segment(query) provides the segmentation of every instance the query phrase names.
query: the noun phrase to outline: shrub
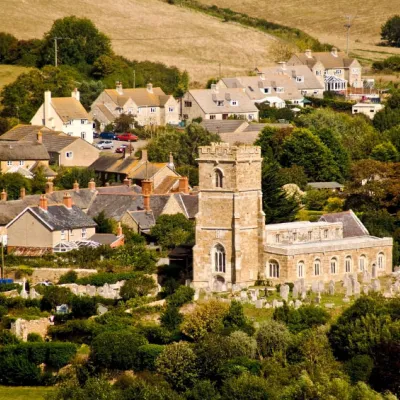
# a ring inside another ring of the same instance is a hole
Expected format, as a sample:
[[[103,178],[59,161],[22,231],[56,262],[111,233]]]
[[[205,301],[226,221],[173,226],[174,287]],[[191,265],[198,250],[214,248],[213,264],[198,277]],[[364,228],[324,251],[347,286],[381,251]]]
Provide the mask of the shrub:
[[[43,338],[38,334],[33,332],[28,334],[27,339],[28,342],[43,342]]]
[[[90,320],[71,320],[62,325],[49,327],[48,332],[53,340],[64,341],[69,341],[80,344],[84,343],[86,344],[90,344],[94,335],[97,326],[94,321]]]
[[[48,352],[47,356],[46,365],[56,368],[60,368],[68,364],[75,355],[77,350],[77,346],[73,343],[51,342],[47,343],[48,347]]]
[[[196,369],[196,356],[188,343],[184,342],[178,342],[180,343],[175,343],[165,346],[164,350],[157,359],[156,364],[157,372],[164,376],[167,382],[171,384],[176,390],[181,391],[193,385],[198,376]]]
[[[268,357],[273,356],[277,354],[284,354],[289,345],[290,341],[290,334],[286,326],[280,322],[272,320],[262,324],[256,333],[256,338],[258,351],[260,355],[264,357]]]
[[[222,388],[222,399],[249,400],[249,399],[256,400],[268,400],[269,396],[268,394],[269,388],[267,381],[260,377],[251,375],[246,373],[237,377],[228,379],[224,384]]]
[[[177,290],[172,295],[167,298],[167,302],[168,304],[179,308],[183,305],[192,301],[194,296],[195,290],[187,286],[181,286],[177,288]]]
[[[93,285],[98,287],[102,286],[106,283],[110,284],[114,284],[119,281],[133,279],[138,278],[136,277],[142,273],[137,272],[113,273],[102,272],[101,273],[93,274],[89,276],[80,278],[76,282],[77,284],[86,285]]]
[[[1,284],[0,285],[0,292],[4,292],[13,290],[18,289],[22,286],[21,285],[14,283],[3,283]]]
[[[96,315],[97,311],[96,306],[96,298],[87,296],[73,296],[71,304],[72,308],[72,315],[76,318],[87,318],[91,316]]]
[[[240,331],[235,331],[230,335],[228,339],[230,350],[230,357],[241,357],[254,358],[256,354],[257,347],[257,343],[255,339],[244,332]]]
[[[196,382],[191,390],[186,392],[185,395],[187,400],[219,400],[221,397],[216,388],[214,383],[208,380],[201,380]]]
[[[140,365],[137,355],[138,348],[148,343],[146,339],[143,336],[136,332],[128,330],[123,330],[114,332],[110,331],[99,334],[93,341],[92,346],[91,358],[96,365],[107,368],[112,369],[128,370],[131,369],[138,369]]]
[[[165,346],[154,344],[149,344],[138,347],[138,357],[140,360],[140,368],[144,370],[155,371],[155,363],[157,358],[163,351]]]
[[[0,345],[3,346],[16,344],[20,343],[20,340],[13,334],[8,330],[4,329],[2,330],[0,330]]]
[[[48,286],[43,289],[43,296],[40,301],[40,309],[46,311],[50,311],[58,306],[62,304],[69,304],[72,298],[71,290],[65,287],[53,286]]]
[[[6,385],[25,386],[29,386],[38,385],[40,382],[40,369],[34,363],[30,362],[27,358],[22,355],[8,355],[8,356],[0,358],[0,383]]]
[[[345,369],[348,375],[350,376],[352,383],[356,383],[359,381],[368,382],[370,376],[373,369],[374,364],[372,358],[367,355],[357,355],[349,360],[345,365]]]
[[[156,344],[161,344],[159,345],[170,343],[171,341],[171,333],[165,328],[158,325],[144,325],[146,326],[142,326],[138,327],[138,331],[144,336],[146,337],[149,342],[149,343]]]
[[[246,318],[243,311],[243,307],[241,303],[235,300],[233,300],[230,305],[229,309],[227,313],[223,319],[223,324],[226,332],[228,333],[237,330],[241,330],[251,335],[254,333],[254,329],[250,322]]]
[[[74,283],[77,281],[78,277],[77,273],[73,270],[71,270],[62,275],[61,276],[58,283],[61,284],[65,284]]]
[[[161,314],[160,318],[161,326],[169,330],[169,331],[173,331],[177,329],[182,322],[183,320],[183,315],[180,313],[178,308],[172,305],[168,305]]]
[[[133,279],[127,280],[121,288],[120,291],[120,295],[125,301],[134,298],[146,296],[153,290],[156,288],[156,284],[154,280],[151,276],[145,275],[142,274]]]

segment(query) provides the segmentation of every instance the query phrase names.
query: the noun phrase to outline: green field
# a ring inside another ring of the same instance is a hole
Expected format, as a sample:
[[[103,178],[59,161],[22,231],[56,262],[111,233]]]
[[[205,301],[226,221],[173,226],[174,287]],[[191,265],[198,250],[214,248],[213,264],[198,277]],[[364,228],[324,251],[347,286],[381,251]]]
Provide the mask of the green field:
[[[0,64],[0,91],[2,90],[3,86],[4,86],[14,81],[20,74],[29,70],[28,68],[19,66],[5,65]]]
[[[44,400],[46,394],[50,392],[53,388],[43,387],[12,387],[0,386],[0,400]]]

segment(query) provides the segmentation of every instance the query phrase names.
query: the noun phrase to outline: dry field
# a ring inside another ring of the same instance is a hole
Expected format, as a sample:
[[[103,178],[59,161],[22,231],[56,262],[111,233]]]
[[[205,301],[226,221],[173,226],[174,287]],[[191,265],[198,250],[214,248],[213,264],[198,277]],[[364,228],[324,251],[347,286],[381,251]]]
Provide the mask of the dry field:
[[[116,52],[131,59],[157,61],[188,70],[192,79],[204,82],[210,77],[218,75],[220,62],[222,75],[243,74],[258,65],[268,64],[268,50],[275,39],[258,31],[227,23],[200,13],[184,9],[154,0],[0,0],[0,31],[6,31],[22,39],[42,37],[43,33],[48,31],[55,19],[71,15],[91,18],[100,29],[114,39],[134,39],[132,40],[112,40],[113,47]]]
[[[14,81],[20,74],[29,70],[28,68],[18,66],[6,65],[0,65],[0,92],[4,86]]]
[[[273,0],[199,0],[205,4],[229,8],[235,11],[242,12],[254,17],[263,18],[267,20],[300,29],[324,42],[334,44],[344,51],[346,47],[346,30],[343,25],[347,22],[346,16],[350,15],[354,17],[350,38],[350,51],[366,63],[370,61],[388,57],[392,53],[400,54],[400,49],[388,48],[376,46],[380,39],[380,27],[390,17],[400,13],[400,0],[338,0],[334,1],[316,0],[282,0],[278,2]]]

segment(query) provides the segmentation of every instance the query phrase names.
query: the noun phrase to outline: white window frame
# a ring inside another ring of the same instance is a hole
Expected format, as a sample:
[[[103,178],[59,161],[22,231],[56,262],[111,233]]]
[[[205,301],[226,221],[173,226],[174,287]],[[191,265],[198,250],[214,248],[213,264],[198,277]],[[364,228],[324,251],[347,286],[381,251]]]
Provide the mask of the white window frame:
[[[213,259],[213,269],[215,273],[226,273],[226,253],[224,247],[220,244],[216,244],[213,249],[213,255],[212,253]]]
[[[86,140],[86,132],[81,132],[81,138],[84,140]]]
[[[269,278],[279,278],[280,276],[280,268],[279,263],[275,260],[269,260],[268,263],[266,270],[268,279]]]
[[[383,252],[379,252],[381,253],[378,253],[377,259],[377,263],[378,269],[385,269],[385,256]]]
[[[237,100],[232,100],[231,102],[231,106],[238,106],[239,104]]]
[[[314,276],[320,276],[321,274],[321,262],[319,258],[318,258],[314,260]]]
[[[253,119],[254,121],[254,115],[252,114],[248,114],[248,120],[252,121]]]
[[[171,106],[170,105],[168,109],[169,113],[170,113],[174,112],[175,108]]]
[[[297,274],[298,278],[304,278],[305,276],[305,266],[304,261],[299,261],[297,264]]]
[[[210,116],[210,120],[216,120],[216,115],[214,114],[210,114],[209,118]]]
[[[63,228],[63,230],[61,230],[60,234],[61,240],[66,240],[66,232]]]
[[[345,259],[345,272],[347,273],[351,273],[352,271],[352,257],[350,256],[346,256]]]
[[[66,153],[65,151],[65,156],[66,158],[71,160],[72,158],[73,160],[73,151],[67,151]]]
[[[304,81],[304,76],[296,76],[296,82],[301,83],[305,82]]]
[[[359,257],[359,270],[360,272],[364,272],[366,269],[365,270],[366,266],[367,257],[364,254]]]
[[[262,90],[264,94],[270,94],[271,92],[271,88],[269,87],[265,87],[267,88],[263,88]]]
[[[9,161],[11,160],[7,161],[7,166],[12,166],[13,165],[13,161]]]
[[[338,273],[338,261],[337,257],[332,257],[330,261],[330,271],[331,275],[337,275]]]
[[[340,69],[335,69],[334,74],[337,75],[341,75],[342,74],[342,70]]]
[[[86,124],[87,122],[87,120],[85,119],[81,119],[81,124]]]
[[[81,233],[81,237],[82,239],[86,239],[87,237],[87,230],[86,228],[82,228]]]
[[[284,87],[276,87],[276,93],[284,93]]]
[[[321,76],[322,75],[322,71],[320,70],[316,70],[315,72],[316,76]]]
[[[275,237],[275,242],[278,243],[280,242],[280,234],[276,234]]]
[[[150,113],[156,113],[156,107],[150,107]]]
[[[324,238],[327,239],[328,239],[328,235],[329,233],[328,229],[325,229],[324,232]]]

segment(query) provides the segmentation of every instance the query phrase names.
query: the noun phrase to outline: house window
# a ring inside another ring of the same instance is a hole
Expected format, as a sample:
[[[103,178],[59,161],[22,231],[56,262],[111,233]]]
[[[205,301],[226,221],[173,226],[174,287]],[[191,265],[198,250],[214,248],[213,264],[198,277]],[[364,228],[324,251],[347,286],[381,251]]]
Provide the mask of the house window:
[[[214,271],[216,272],[225,273],[226,271],[226,257],[224,248],[219,244],[217,244],[214,248]]]
[[[23,166],[25,162],[26,161],[20,160],[19,163],[20,166]]]
[[[301,82],[299,83],[304,82],[304,77],[302,76],[296,76],[296,82]]]
[[[358,109],[354,109],[353,112],[354,113],[358,113]]]
[[[340,69],[336,69],[334,72],[335,75],[340,75],[342,72],[342,70]]]
[[[338,270],[338,264],[337,257],[336,259],[335,257],[331,259],[330,266],[330,270],[331,274],[337,274]]]
[[[128,114],[132,114],[133,112],[133,108],[128,108]]]
[[[280,277],[279,264],[276,260],[271,260],[268,262],[267,273],[267,277],[270,278],[278,278]]]
[[[170,113],[174,112],[174,107],[169,107],[169,110],[168,108],[169,113]]]
[[[350,273],[352,268],[352,260],[351,256],[347,256],[345,259],[345,271],[346,273]]]
[[[307,90],[302,90],[301,93],[303,96],[307,95],[308,91],[307,93]]]
[[[11,161],[7,161],[7,166],[12,166],[13,164],[13,162]]]
[[[293,243],[294,242],[297,240],[297,233],[295,232],[294,231],[292,235],[293,239]]]
[[[277,87],[276,90],[277,93],[284,93],[284,88],[282,87]]]
[[[359,74],[359,69],[357,68],[353,68],[352,71],[353,74]]]
[[[319,276],[321,273],[321,263],[319,259],[315,259],[314,262],[314,276]]]
[[[81,138],[85,140],[86,138],[86,132],[81,132]]]
[[[155,107],[151,107],[150,110],[151,113],[156,113],[156,108]]]
[[[308,234],[308,240],[311,241],[312,239],[312,231],[309,231]]]
[[[231,101],[231,106],[238,106],[238,101],[234,100]]]
[[[190,101],[185,101],[184,104],[185,107],[192,107],[192,102]]]
[[[82,239],[86,239],[87,234],[87,230],[86,228],[82,228],[81,235]]]
[[[223,100],[220,100],[216,101],[217,106],[224,106],[224,101]]]
[[[141,114],[142,112],[142,107],[139,107],[137,111],[138,114]]]
[[[248,116],[248,120],[252,121],[254,119],[254,115],[253,114],[249,114]]]
[[[317,76],[321,76],[322,75],[322,71],[321,70],[317,70],[315,71],[316,75]]]
[[[223,186],[223,175],[221,171],[220,170],[216,170],[215,173],[215,186],[218,188],[222,188]]]
[[[86,124],[87,120],[85,119],[81,119],[81,124]]]
[[[70,233],[70,237],[74,236],[74,232],[71,228]]]
[[[66,238],[66,234],[65,230],[61,230],[61,240],[65,240]]]
[[[316,89],[313,93],[314,95],[318,95],[318,91]]]
[[[297,272],[298,278],[304,278],[305,274],[305,266],[303,261],[299,261],[301,262],[298,262],[297,267]]]
[[[382,252],[378,254],[378,258],[377,261],[378,267],[379,269],[383,269],[385,268],[385,264],[384,253],[382,253]]]
[[[69,151],[65,153],[66,158],[68,159],[72,159],[73,157],[73,152],[71,151]]]
[[[280,242],[280,236],[281,235],[277,234],[275,236],[275,242],[278,243]]]
[[[366,266],[366,257],[365,255],[361,255],[359,259],[359,271],[362,272],[365,270]]]
[[[210,120],[212,120],[216,119],[216,115],[215,114],[211,114],[210,116]]]
[[[271,91],[271,89],[269,88],[263,88],[264,95],[265,94],[269,94]]]
[[[325,229],[324,232],[324,237],[325,239],[328,238],[328,229]]]

